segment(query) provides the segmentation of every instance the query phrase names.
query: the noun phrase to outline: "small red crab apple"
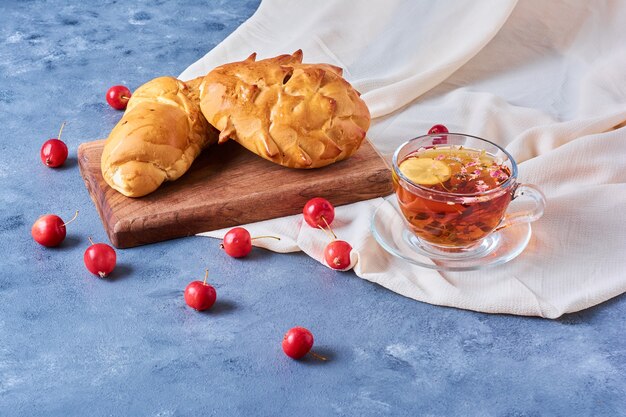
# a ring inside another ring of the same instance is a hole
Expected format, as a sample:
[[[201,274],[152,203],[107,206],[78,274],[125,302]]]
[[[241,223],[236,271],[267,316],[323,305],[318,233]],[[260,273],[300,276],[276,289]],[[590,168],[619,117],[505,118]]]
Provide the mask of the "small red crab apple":
[[[310,354],[314,357],[320,360],[326,361],[326,358],[310,351],[314,343],[314,338],[312,334],[308,329],[301,327],[293,327],[284,336],[282,342],[282,348],[285,354],[290,357],[297,360],[302,358],[308,354]]]
[[[194,281],[188,284],[184,292],[184,298],[187,305],[196,310],[201,311],[206,310],[212,307],[216,300],[216,292],[213,286],[206,283],[208,276],[208,268],[205,273],[204,281]]]
[[[90,236],[88,239],[91,244],[86,250],[84,254],[84,262],[87,269],[93,274],[103,278],[109,275],[114,269],[116,265],[116,252],[112,247],[104,243],[100,243],[94,244],[94,243]]]
[[[429,129],[428,134],[434,134],[449,133],[447,127],[441,124],[438,124],[433,126]]]
[[[53,168],[61,166],[66,160],[68,156],[68,149],[66,144],[60,140],[65,123],[64,121],[62,124],[57,138],[53,138],[45,141],[40,150],[40,157],[45,166]]]
[[[309,200],[305,205],[303,209],[303,215],[304,219],[308,225],[315,228],[324,227],[329,227],[333,221],[335,216],[334,206],[327,200],[321,197],[317,197]]]
[[[78,214],[77,210],[72,219],[65,223],[59,216],[52,214],[47,214],[40,217],[35,221],[31,229],[31,235],[36,242],[47,247],[54,247],[59,245],[66,237],[66,226],[70,223],[75,220]]]
[[[336,270],[348,270],[351,263],[351,259],[350,255],[352,250],[351,246],[348,242],[338,239],[332,228],[328,224],[327,229],[321,226],[319,228],[323,231],[330,237],[331,241],[324,249],[324,258],[328,266]]]
[[[109,89],[106,94],[106,100],[111,107],[118,110],[125,110],[128,102],[131,96],[130,90],[126,87],[122,85],[117,85],[110,88]]]
[[[324,251],[324,258],[326,262],[332,269],[339,270],[344,270],[348,269],[351,263],[351,260],[350,256],[352,249],[351,245],[347,242],[342,240],[332,240],[326,247]]]
[[[239,227],[235,227],[226,233],[221,246],[228,255],[232,257],[239,258],[247,256],[250,252],[252,248],[252,240],[264,238],[271,238],[279,240],[281,239],[279,237],[271,236],[260,236],[252,238],[249,232],[245,228]]]
[[[431,127],[428,132],[429,135],[444,134],[449,133],[447,127],[441,124],[438,124]],[[433,138],[433,143],[434,145],[445,144],[447,143],[447,136],[441,136],[439,137]]]

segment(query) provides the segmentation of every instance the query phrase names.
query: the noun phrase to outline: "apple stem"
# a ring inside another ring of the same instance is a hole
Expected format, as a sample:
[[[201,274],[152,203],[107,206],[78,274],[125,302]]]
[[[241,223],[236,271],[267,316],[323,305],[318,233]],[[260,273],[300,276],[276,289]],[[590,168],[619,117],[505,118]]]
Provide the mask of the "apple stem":
[[[281,240],[281,238],[276,236],[266,235],[262,235],[264,236],[259,236],[251,238],[251,240],[266,238],[270,238],[278,240]]]
[[[66,123],[65,121],[64,121],[61,126],[60,129],[57,139],[60,140],[61,140],[61,138],[62,132]]]
[[[203,285],[207,285],[207,282],[206,284],[208,277],[209,271],[207,268],[205,271],[205,275],[203,283]]]
[[[322,219],[330,231],[334,239],[332,240],[336,240],[337,238],[337,237],[333,230],[330,226],[328,222],[327,221],[324,216],[321,216]]]
[[[333,239],[333,235],[330,234],[325,228],[320,225],[318,225],[318,228],[322,230],[332,241]]]
[[[88,239],[91,245],[94,245],[94,243],[91,237],[88,237]]]
[[[316,352],[309,352],[310,355],[319,360],[323,361],[327,361],[329,359],[325,357],[315,353]]]
[[[69,224],[75,220],[76,220],[77,217],[79,212],[77,209],[74,215],[69,221],[65,222],[62,226],[65,226]]]
[[[129,100],[130,98],[130,97],[123,95],[119,97],[123,98],[121,99]]]

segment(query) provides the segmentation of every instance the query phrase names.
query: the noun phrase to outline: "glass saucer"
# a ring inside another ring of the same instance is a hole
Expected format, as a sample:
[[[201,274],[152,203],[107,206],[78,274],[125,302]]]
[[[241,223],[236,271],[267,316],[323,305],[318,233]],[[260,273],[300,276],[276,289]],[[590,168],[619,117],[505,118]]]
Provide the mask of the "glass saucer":
[[[483,240],[479,245],[468,252],[462,253],[448,253],[438,250],[423,242],[410,231],[406,224],[395,199],[390,199],[378,207],[372,217],[371,226],[372,234],[380,245],[389,253],[413,264],[432,269],[447,271],[463,271],[476,270],[505,263],[513,259],[523,252],[530,240],[532,232],[530,223],[523,223],[508,227],[493,233]]]

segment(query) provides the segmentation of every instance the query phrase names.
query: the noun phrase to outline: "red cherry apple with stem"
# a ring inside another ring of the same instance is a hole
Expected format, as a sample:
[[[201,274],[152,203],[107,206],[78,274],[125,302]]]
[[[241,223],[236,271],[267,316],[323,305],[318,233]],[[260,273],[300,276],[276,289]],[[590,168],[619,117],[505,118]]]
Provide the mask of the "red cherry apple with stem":
[[[132,94],[129,89],[125,86],[121,85],[116,85],[108,89],[106,96],[106,100],[111,107],[118,110],[125,110],[128,102]]]
[[[350,266],[351,262],[350,254],[352,250],[351,246],[348,242],[341,240],[332,240],[326,247],[324,251],[324,257],[326,262],[332,269],[339,270],[346,270]]]
[[[62,124],[57,138],[53,138],[45,141],[40,150],[40,157],[45,166],[55,168],[61,166],[66,160],[68,156],[68,149],[66,144],[60,140],[65,123],[64,121]]]
[[[84,262],[87,269],[93,274],[103,278],[109,275],[114,269],[116,265],[116,252],[112,247],[104,243],[100,243],[94,244],[94,243],[90,236],[88,239],[91,244],[84,253]]]
[[[308,329],[301,327],[293,327],[284,336],[282,342],[282,348],[285,354],[290,357],[297,360],[302,358],[308,354],[320,360],[326,361],[327,358],[310,351],[314,343],[314,338],[312,334]]]
[[[78,214],[77,210],[72,219],[65,223],[59,216],[52,214],[47,214],[40,217],[35,221],[31,229],[31,235],[36,242],[47,247],[54,247],[59,245],[66,237],[66,226],[77,218]]]
[[[213,306],[216,300],[216,292],[213,286],[206,283],[209,271],[206,269],[204,281],[194,281],[188,284],[184,292],[184,298],[187,305],[199,311],[207,310]]]
[[[315,228],[328,226],[333,222],[335,215],[334,206],[327,200],[321,197],[317,197],[309,200],[305,205],[303,209],[303,216],[306,223]]]
[[[441,124],[438,124],[433,126],[429,129],[428,134],[434,134],[449,133],[447,127]]]
[[[429,135],[444,134],[450,133],[449,132],[447,128],[447,127],[441,124],[438,124],[431,127],[428,132]],[[433,143],[434,145],[445,144],[447,143],[447,136],[444,135],[439,137],[433,138]]]
[[[332,228],[328,225],[328,230],[322,227],[319,228],[322,230],[330,237],[331,241],[324,249],[324,258],[328,266],[336,270],[347,270],[351,263],[350,255],[352,248],[348,242],[338,239]]]
[[[270,238],[280,240],[280,238],[275,236],[260,236],[252,238],[249,232],[245,228],[239,227],[235,227],[226,233],[221,246],[228,255],[235,258],[239,258],[247,256],[250,252],[252,248],[252,240],[264,238]]]

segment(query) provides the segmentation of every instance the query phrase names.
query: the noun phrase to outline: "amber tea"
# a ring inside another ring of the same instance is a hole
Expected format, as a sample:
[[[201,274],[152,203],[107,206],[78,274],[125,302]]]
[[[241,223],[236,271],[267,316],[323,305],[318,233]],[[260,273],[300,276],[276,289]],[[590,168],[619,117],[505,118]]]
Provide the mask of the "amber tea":
[[[482,150],[449,145],[421,148],[398,161],[399,170],[408,183],[394,173],[393,180],[400,207],[413,232],[419,237],[432,244],[445,247],[468,247],[479,241],[488,235],[498,226],[512,198],[511,191],[500,186],[508,180],[511,175],[511,169],[494,156]]]

